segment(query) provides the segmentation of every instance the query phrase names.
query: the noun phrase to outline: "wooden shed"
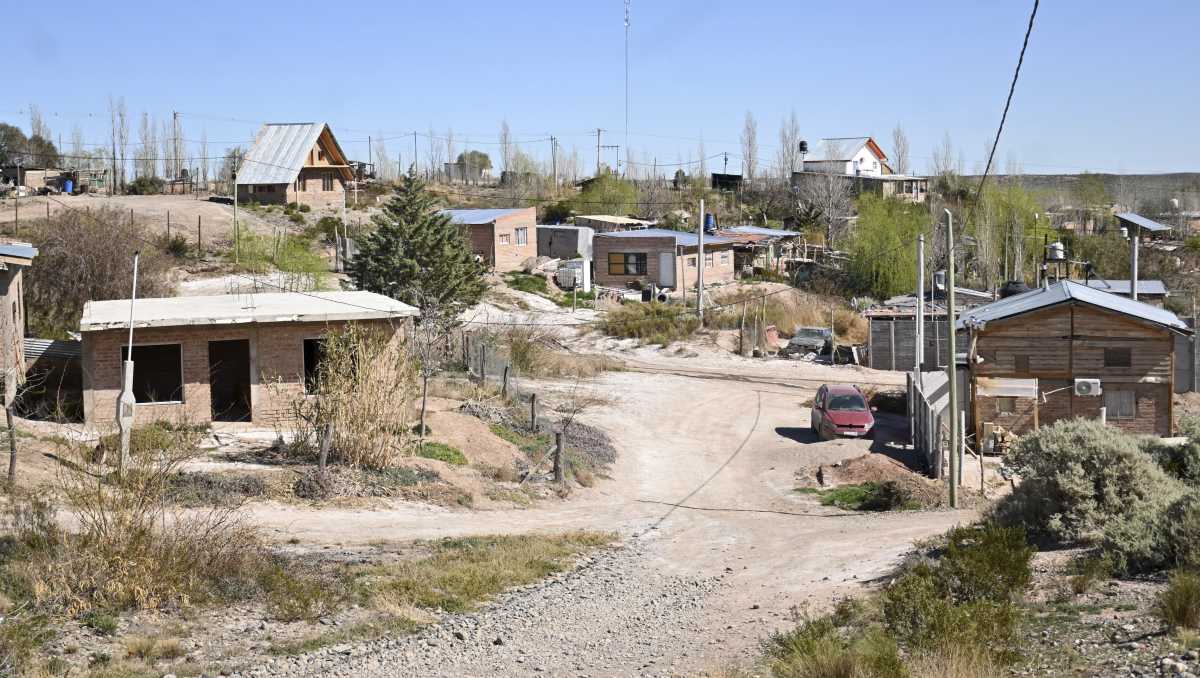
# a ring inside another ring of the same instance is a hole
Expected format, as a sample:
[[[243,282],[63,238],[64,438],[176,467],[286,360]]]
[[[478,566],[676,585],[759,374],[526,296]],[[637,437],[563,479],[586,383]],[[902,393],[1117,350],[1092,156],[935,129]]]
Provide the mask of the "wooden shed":
[[[970,374],[970,414],[976,441],[986,440],[989,431],[998,426],[1018,434],[1065,418],[1104,418],[1108,425],[1134,433],[1168,436],[1175,430],[1171,399],[1174,389],[1174,351],[1176,335],[1192,333],[1185,323],[1169,311],[1070,281],[1062,281],[967,311],[960,319],[958,327],[969,332],[968,344],[959,348],[966,353]]]

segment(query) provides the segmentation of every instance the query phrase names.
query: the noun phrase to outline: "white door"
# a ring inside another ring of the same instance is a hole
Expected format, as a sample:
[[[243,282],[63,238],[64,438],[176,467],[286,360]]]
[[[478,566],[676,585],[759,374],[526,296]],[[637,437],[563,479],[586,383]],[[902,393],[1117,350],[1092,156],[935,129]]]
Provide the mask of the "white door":
[[[658,285],[661,287],[673,288],[675,285],[675,262],[674,253],[670,252],[659,252],[659,278]]]

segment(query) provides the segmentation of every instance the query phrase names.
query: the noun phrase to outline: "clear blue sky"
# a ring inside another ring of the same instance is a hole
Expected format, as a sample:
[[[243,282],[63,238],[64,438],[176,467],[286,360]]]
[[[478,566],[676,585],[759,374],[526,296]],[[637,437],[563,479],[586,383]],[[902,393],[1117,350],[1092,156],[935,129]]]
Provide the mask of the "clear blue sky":
[[[123,96],[135,120],[145,110],[160,118],[180,110],[189,140],[206,128],[213,155],[231,141],[252,139],[259,121],[328,120],[352,157],[366,158],[366,134],[394,137],[414,129],[467,136],[494,156],[499,123],[506,118],[518,139],[557,134],[567,151],[576,144],[586,169],[594,162],[594,127],[606,128],[605,143],[625,144],[622,0],[510,2],[242,2],[118,2],[116,8],[15,3],[4,11],[8,31],[0,119],[28,129],[27,105],[37,104],[54,132],[67,142],[77,122],[87,141],[106,141],[108,95]],[[707,153],[741,154],[737,141],[746,110],[757,116],[763,158],[772,158],[780,121],[794,106],[805,138],[872,135],[890,151],[892,129],[898,122],[908,132],[915,169],[925,170],[933,148],[948,132],[969,171],[981,164],[999,117],[1031,4],[1021,0],[839,3],[804,1],[712,3],[695,0],[634,0],[632,7],[629,140],[638,160],[657,157],[661,163],[696,157],[701,136]],[[1042,4],[998,158],[1000,170],[1013,158],[1028,172],[1200,170],[1197,139],[1200,3],[1193,0],[1127,2],[1046,0]],[[410,138],[388,140],[388,155],[411,162]],[[549,143],[538,142],[525,150],[544,157]]]

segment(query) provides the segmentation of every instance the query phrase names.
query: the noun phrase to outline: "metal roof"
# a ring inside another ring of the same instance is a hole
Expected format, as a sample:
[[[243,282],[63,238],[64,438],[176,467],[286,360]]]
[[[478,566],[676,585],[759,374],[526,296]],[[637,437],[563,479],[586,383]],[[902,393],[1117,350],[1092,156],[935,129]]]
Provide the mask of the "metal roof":
[[[81,355],[81,342],[75,341],[56,340],[27,337],[23,339],[23,350],[25,359],[28,363],[32,363],[42,357],[57,359],[79,359]]]
[[[693,247],[698,245],[698,239],[695,233],[676,231],[665,229],[650,228],[637,230],[602,233],[597,233],[594,238],[659,238],[670,237],[674,238],[677,246]],[[731,239],[718,236],[709,236],[705,235],[705,244],[730,244],[736,242]]]
[[[449,217],[453,223],[472,225],[489,224],[503,217],[527,211],[530,208],[512,208],[510,209],[444,209],[440,211],[441,214]]]
[[[377,319],[419,315],[419,309],[381,294],[363,291],[338,291],[336,292],[242,294],[138,299],[134,304],[134,328],[290,322],[321,322]],[[130,299],[86,302],[79,328],[83,332],[128,327],[130,312]]]
[[[804,234],[794,231],[753,226],[734,226],[721,229],[733,232],[754,235],[762,235],[774,237],[797,237]]]
[[[833,138],[821,139],[804,157],[805,162],[849,161],[864,146],[870,141],[870,137],[849,137],[847,138]]]
[[[326,127],[325,123],[285,123],[281,124],[265,124],[258,134],[254,145],[246,155],[238,173],[237,185],[266,184],[285,184],[294,182],[305,163],[307,154],[311,150]]]
[[[578,219],[582,219],[598,221],[610,223],[630,225],[643,224],[650,224],[655,222],[624,216],[599,214],[593,215],[579,215],[574,218]]]
[[[38,255],[38,249],[27,243],[0,243],[0,256],[5,256],[17,258],[32,259]]]
[[[1159,232],[1171,230],[1171,227],[1165,225],[1134,213],[1128,212],[1126,213],[1119,213],[1115,215],[1119,221],[1132,225],[1151,232]]]
[[[1060,281],[1043,288],[1039,288],[966,311],[958,319],[956,327],[962,329],[1035,311],[1071,301],[1076,301],[1115,312],[1176,330],[1188,331],[1188,326],[1173,313],[1164,309],[1089,287],[1073,281]]]
[[[1129,294],[1131,289],[1131,281],[1127,279],[1091,279],[1086,283],[1090,287],[1114,294]],[[1138,294],[1159,295],[1168,295],[1168,290],[1162,280],[1138,280]]]

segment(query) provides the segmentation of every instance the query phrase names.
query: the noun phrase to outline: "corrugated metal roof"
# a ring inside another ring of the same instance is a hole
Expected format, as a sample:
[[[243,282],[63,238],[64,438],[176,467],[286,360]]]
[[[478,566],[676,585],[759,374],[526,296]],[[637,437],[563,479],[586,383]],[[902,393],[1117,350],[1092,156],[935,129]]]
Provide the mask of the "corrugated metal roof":
[[[134,305],[134,327],[154,327],[293,322],[322,322],[377,319],[420,315],[418,309],[386,296],[366,291],[337,291],[335,292],[242,294],[138,299]],[[80,323],[81,332],[128,327],[130,300],[87,301]]]
[[[666,229],[649,228],[637,230],[602,233],[595,234],[595,238],[653,238],[674,237],[676,245],[689,247],[698,245],[698,239],[695,233],[675,231]],[[736,242],[729,238],[705,235],[705,244],[728,244]]]
[[[264,125],[257,137],[254,145],[246,155],[237,177],[237,185],[284,184],[294,182],[305,162],[306,156],[316,143],[326,123],[285,123]]]
[[[774,237],[797,237],[804,234],[794,231],[753,226],[734,226],[721,229],[734,232],[755,235],[762,235]]]
[[[1114,294],[1129,294],[1131,289],[1131,281],[1127,279],[1092,279],[1087,282],[1087,286]],[[1138,294],[1161,295],[1168,295],[1168,290],[1162,280],[1138,280]]]
[[[1130,213],[1119,213],[1115,215],[1119,221],[1139,227],[1147,231],[1154,232],[1168,231],[1171,227],[1162,224],[1137,214],[1129,212]]]
[[[852,137],[850,138],[834,138],[822,139],[810,147],[809,153],[804,157],[805,162],[850,161],[864,145],[868,143],[871,137]]]
[[[1039,288],[966,311],[959,318],[956,325],[959,329],[1023,314],[1071,301],[1077,301],[1133,317],[1176,330],[1188,331],[1187,325],[1170,311],[1124,297],[1091,288],[1073,281],[1059,281],[1046,288]]]
[[[530,208],[512,208],[510,209],[444,209],[439,212],[449,217],[453,223],[472,225],[489,224],[500,218],[514,214],[524,212]]]
[[[81,342],[75,341],[56,340],[26,337],[23,341],[23,350],[26,362],[31,363],[42,357],[54,359],[79,359],[81,355]]]
[[[27,243],[0,243],[0,255],[18,258],[32,259],[38,255],[38,249]]]

